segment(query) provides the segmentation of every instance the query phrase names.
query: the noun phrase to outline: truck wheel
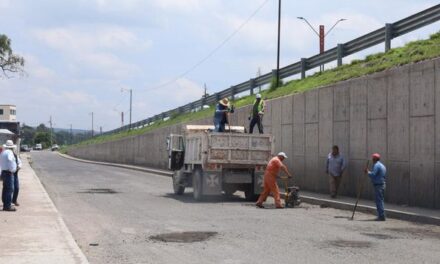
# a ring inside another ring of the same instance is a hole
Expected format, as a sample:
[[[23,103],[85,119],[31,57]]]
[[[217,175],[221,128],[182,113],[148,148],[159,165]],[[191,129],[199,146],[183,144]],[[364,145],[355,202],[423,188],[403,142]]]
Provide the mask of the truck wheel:
[[[180,170],[176,171],[175,170],[172,177],[174,194],[178,195],[182,195],[183,194],[185,189],[185,185],[182,182],[184,176],[182,171]]]
[[[193,196],[195,200],[200,201],[203,199],[202,189],[203,185],[202,176],[202,170],[200,169],[195,169],[193,172],[192,177],[193,175],[193,182],[192,180],[193,186]]]
[[[230,185],[224,185],[223,188],[223,190],[226,196],[233,196],[233,195],[237,190],[236,186]]]
[[[252,186],[250,187],[246,190],[245,191],[245,197],[247,201],[253,201],[253,202],[258,200],[259,196],[258,194],[255,194],[253,189]]]

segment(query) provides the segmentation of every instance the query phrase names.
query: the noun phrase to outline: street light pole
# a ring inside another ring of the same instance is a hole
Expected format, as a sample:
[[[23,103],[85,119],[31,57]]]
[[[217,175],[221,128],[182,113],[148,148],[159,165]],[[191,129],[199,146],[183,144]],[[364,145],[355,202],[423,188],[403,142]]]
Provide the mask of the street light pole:
[[[91,120],[92,124],[91,122],[92,126],[91,135],[93,138],[94,134],[94,113],[93,112],[89,113],[91,114]]]
[[[276,79],[276,88],[280,87],[279,86],[280,77],[279,73],[280,61],[280,38],[281,20],[281,0],[279,0],[278,11],[278,34],[277,51],[277,62]]]
[[[132,89],[121,88],[121,92],[128,91],[130,94],[130,103],[129,118],[129,129],[131,129],[132,121]]]
[[[325,29],[324,25],[320,25],[319,28],[319,34],[314,28],[308,21],[306,18],[302,17],[296,17],[299,19],[304,21],[312,30],[319,38],[319,42],[320,54],[324,53],[325,49],[325,37],[335,28],[337,24],[343,21],[348,20],[343,18],[336,21],[336,22],[325,34]],[[320,68],[321,73],[324,69],[324,65],[321,65]]]

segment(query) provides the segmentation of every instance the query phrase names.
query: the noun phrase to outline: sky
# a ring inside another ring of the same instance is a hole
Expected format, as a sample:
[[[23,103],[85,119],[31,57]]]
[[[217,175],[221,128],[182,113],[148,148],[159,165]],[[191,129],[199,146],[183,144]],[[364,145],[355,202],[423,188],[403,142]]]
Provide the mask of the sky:
[[[0,34],[5,34],[11,39],[14,52],[26,58],[25,75],[0,79],[0,104],[16,104],[18,121],[34,126],[53,120],[54,127],[64,128],[91,129],[91,113],[94,112],[94,129],[110,130],[121,126],[121,112],[125,113],[125,125],[128,121],[129,99],[128,88],[133,90],[133,122],[143,119],[201,98],[205,83],[210,94],[255,77],[259,68],[262,74],[269,72],[276,67],[278,1],[272,0],[0,0]],[[433,0],[378,0],[360,1],[338,0],[312,0],[304,1],[282,0],[281,67],[297,62],[301,57],[309,57],[319,52],[317,35],[297,16],[305,17],[317,29],[321,23],[328,29],[340,18],[348,19],[338,24],[326,38],[326,48],[333,48],[338,43],[343,43],[379,28],[388,22],[393,22],[439,3]],[[393,40],[392,47],[400,46],[410,41],[426,38],[440,29],[439,22]],[[368,54],[384,50],[383,44],[345,58],[344,62],[361,58]],[[197,67],[192,67],[223,43],[222,47]],[[247,19],[257,10],[256,14],[246,23]],[[231,38],[227,38],[239,29]]]

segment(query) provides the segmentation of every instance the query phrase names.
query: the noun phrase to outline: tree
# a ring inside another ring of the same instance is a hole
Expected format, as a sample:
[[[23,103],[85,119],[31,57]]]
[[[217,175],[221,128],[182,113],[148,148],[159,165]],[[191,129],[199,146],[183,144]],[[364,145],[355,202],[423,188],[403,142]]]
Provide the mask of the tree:
[[[20,56],[13,53],[11,46],[11,41],[6,35],[2,34],[0,34],[0,68],[2,71],[2,75],[3,75],[8,78],[9,78],[9,73],[24,73],[23,67],[24,67],[25,62],[24,58]]]
[[[21,129],[20,135],[22,139],[21,144],[25,144],[31,146],[33,146],[34,145],[35,129],[31,127],[24,124],[23,125]]]
[[[35,134],[34,141],[37,145],[38,143],[42,144],[43,148],[47,148],[50,147],[51,141],[50,137],[50,133],[46,132],[38,132]]]

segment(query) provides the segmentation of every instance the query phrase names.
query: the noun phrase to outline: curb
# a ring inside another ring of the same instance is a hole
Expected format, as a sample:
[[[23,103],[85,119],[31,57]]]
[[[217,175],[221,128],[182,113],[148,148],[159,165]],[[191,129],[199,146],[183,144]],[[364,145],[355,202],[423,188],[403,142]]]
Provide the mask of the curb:
[[[389,209],[385,209],[386,216],[390,218],[420,223],[434,225],[440,225],[440,218],[436,217],[407,212],[397,210]],[[354,207],[354,204],[332,200],[322,199],[309,196],[300,196],[302,201],[311,204],[318,205],[322,205],[337,209],[353,211]],[[376,208],[372,206],[358,204],[356,211],[373,214],[374,216],[376,213]]]
[[[32,160],[30,155],[25,157],[28,161],[28,165],[33,177],[35,178],[38,183],[38,187],[43,191],[44,195],[50,203],[50,205],[56,214],[57,220],[60,225],[61,230],[64,234],[70,249],[78,259],[79,263],[84,264],[89,264],[89,262],[83,251],[80,248],[64,221],[60,213],[45,188],[39,177],[35,171],[31,164]]]
[[[387,217],[395,219],[426,224],[436,225],[440,225],[440,218],[436,217],[413,213],[390,209],[385,209]],[[129,165],[113,163],[92,161],[77,158],[61,153],[57,153],[62,157],[73,160],[86,163],[103,165],[116,167],[140,171],[144,172],[157,174],[170,177],[172,176],[172,172],[171,172],[143,167]],[[316,197],[300,195],[301,201],[311,204],[317,205],[321,205],[329,207],[336,209],[344,210],[353,211],[354,207],[354,204],[335,200],[316,198]],[[375,215],[376,213],[376,208],[372,206],[358,204],[356,210],[359,212],[367,213]],[[282,192],[281,197],[284,198],[284,194]]]
[[[67,159],[85,163],[102,165],[107,166],[111,166],[116,167],[133,170],[149,173],[159,174],[159,175],[171,177],[173,173],[164,170],[160,170],[143,167],[130,165],[114,163],[105,162],[101,162],[88,160],[76,158],[69,155],[60,153],[58,151],[58,155]]]

